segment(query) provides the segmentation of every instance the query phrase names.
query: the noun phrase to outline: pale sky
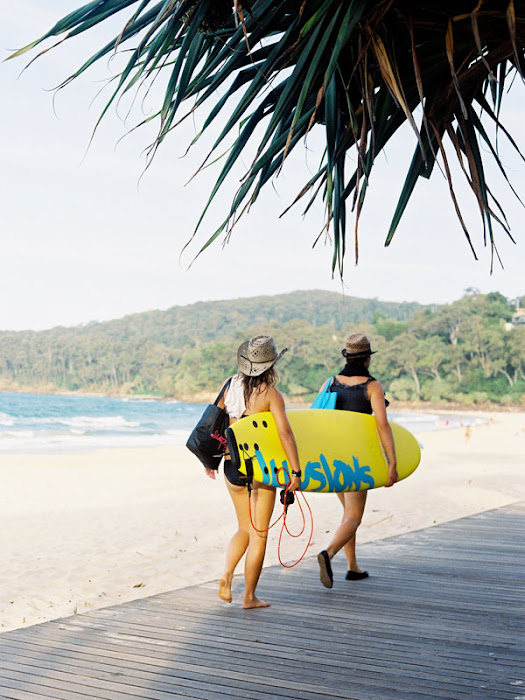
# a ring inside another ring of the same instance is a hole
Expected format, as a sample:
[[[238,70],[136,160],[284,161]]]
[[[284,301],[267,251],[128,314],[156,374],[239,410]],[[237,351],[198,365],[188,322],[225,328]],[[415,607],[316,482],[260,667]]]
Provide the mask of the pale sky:
[[[211,168],[184,185],[199,165],[209,140],[185,157],[184,152],[199,123],[189,123],[166,140],[153,163],[139,183],[153,130],[139,130],[117,143],[140,118],[157,104],[153,97],[137,105],[125,124],[127,105],[111,110],[88,150],[92,129],[105,101],[99,98],[92,103],[112,67],[107,61],[53,97],[52,89],[113,34],[109,29],[82,37],[41,58],[19,77],[25,58],[0,64],[0,87],[5,100],[0,114],[1,172],[0,330],[38,329],[110,319],[136,312],[208,300],[288,292],[297,289],[324,289],[388,301],[450,302],[462,296],[466,288],[474,287],[483,292],[498,290],[511,299],[525,293],[525,237],[522,207],[496,176],[497,192],[505,205],[517,246],[510,243],[502,230],[496,232],[505,268],[490,275],[490,250],[483,247],[481,224],[475,203],[455,171],[462,206],[480,260],[474,261],[455,215],[445,179],[436,167],[430,181],[421,181],[389,249],[383,244],[414,146],[414,137],[408,128],[376,163],[360,226],[360,261],[356,268],[353,259],[353,222],[350,218],[344,287],[330,272],[331,247],[322,243],[311,249],[324,221],[321,203],[304,218],[299,204],[282,219],[277,218],[309,177],[307,168],[317,164],[315,133],[309,143],[309,155],[299,146],[293,160],[235,229],[228,245],[215,244],[186,270],[199,245],[193,245],[181,255],[219,171]],[[19,0],[0,9],[0,53],[2,57],[44,33],[59,18],[80,5],[80,0],[39,0]],[[523,86],[517,79],[503,112],[503,120],[524,151],[525,102]],[[238,183],[232,182],[211,210],[197,242],[203,243],[226,213]],[[516,191],[524,194],[525,167],[500,138],[504,160]]]

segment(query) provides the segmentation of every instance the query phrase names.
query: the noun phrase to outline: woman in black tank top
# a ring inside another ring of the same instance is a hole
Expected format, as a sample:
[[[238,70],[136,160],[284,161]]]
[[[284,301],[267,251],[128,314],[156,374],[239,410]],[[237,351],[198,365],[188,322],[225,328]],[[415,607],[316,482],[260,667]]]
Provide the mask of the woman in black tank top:
[[[375,352],[370,350],[370,342],[364,334],[352,334],[346,338],[345,347],[342,352],[347,362],[342,371],[331,380],[330,392],[338,393],[335,408],[339,410],[348,410],[375,416],[379,435],[388,460],[388,479],[387,486],[391,486],[398,480],[395,450],[391,429],[386,416],[386,408],[387,404],[381,384],[369,372],[371,356]],[[331,559],[340,549],[344,549],[348,565],[346,580],[356,580],[368,577],[368,572],[362,570],[357,564],[355,547],[356,543],[356,531],[361,522],[366,503],[367,491],[337,493],[343,508],[343,516],[341,524],[334,534],[332,541],[326,550],[321,551],[318,556],[321,581],[325,587],[331,588],[333,584],[333,576],[331,566]]]
[[[336,392],[337,396],[335,408],[339,410],[345,410],[368,414],[372,414],[373,412],[368,393],[368,385],[374,379],[371,377],[361,383],[354,385],[345,384],[335,376],[330,388],[330,392]],[[363,365],[363,370],[366,369]]]

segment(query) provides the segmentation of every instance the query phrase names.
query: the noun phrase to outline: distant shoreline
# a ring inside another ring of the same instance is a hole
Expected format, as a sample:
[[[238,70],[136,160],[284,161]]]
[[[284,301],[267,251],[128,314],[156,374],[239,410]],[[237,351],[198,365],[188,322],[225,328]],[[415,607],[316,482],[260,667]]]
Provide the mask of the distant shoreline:
[[[0,394],[6,393],[13,394],[28,394],[58,396],[70,396],[102,398],[125,398],[133,400],[153,400],[164,401],[183,400],[172,396],[160,396],[152,394],[131,394],[116,392],[107,393],[95,391],[92,392],[84,391],[58,390],[37,388],[29,388],[25,389],[15,388],[9,388],[1,387]]]
[[[126,399],[134,401],[179,401],[183,403],[190,403],[205,404],[212,403],[216,398],[215,394],[204,392],[190,396],[177,397],[173,396],[160,396],[152,394],[131,394],[114,392],[114,393],[59,390],[31,388],[32,389],[0,388],[0,395],[4,393],[15,394],[30,394],[56,396],[69,396],[87,398],[103,398]],[[434,404],[427,402],[406,402],[391,400],[389,407],[390,411],[448,413],[454,414],[467,412],[472,413],[494,412],[503,413],[519,413],[524,411],[525,405],[503,405],[498,403],[466,404],[454,402],[446,403],[442,402]],[[311,405],[310,401],[306,402],[298,398],[285,396],[286,405],[292,408],[307,408]]]

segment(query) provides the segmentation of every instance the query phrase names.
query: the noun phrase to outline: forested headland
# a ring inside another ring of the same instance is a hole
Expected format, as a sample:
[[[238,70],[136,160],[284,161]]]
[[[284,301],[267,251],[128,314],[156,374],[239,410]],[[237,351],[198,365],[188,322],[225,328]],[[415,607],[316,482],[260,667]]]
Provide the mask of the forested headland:
[[[343,366],[342,350],[345,335],[360,329],[370,337],[373,347],[379,351],[374,357],[372,372],[382,382],[390,399],[405,402],[455,403],[465,405],[525,405],[525,322],[525,314],[516,313],[516,303],[495,292],[484,295],[473,291],[451,304],[426,306],[415,303],[397,303],[351,297],[323,291],[299,291],[288,294],[215,302],[205,302],[127,316],[121,319],[68,328],[59,327],[44,331],[0,332],[0,391],[16,391],[101,393],[113,395],[150,395],[202,402],[217,392],[222,380],[235,370],[236,349],[242,340],[258,334],[273,335],[278,346],[290,348],[279,363],[280,387],[290,399],[310,401],[324,380]]]

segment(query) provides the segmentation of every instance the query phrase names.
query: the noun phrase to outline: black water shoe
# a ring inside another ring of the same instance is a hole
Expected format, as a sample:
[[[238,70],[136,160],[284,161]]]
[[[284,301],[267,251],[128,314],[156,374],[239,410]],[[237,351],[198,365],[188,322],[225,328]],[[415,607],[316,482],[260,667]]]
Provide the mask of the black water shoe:
[[[358,572],[350,570],[348,570],[346,575],[345,578],[347,580],[361,580],[369,577],[369,573],[366,571]]]
[[[319,553],[317,558],[320,568],[320,579],[322,584],[327,588],[333,588],[333,575],[329,556],[325,549]]]

